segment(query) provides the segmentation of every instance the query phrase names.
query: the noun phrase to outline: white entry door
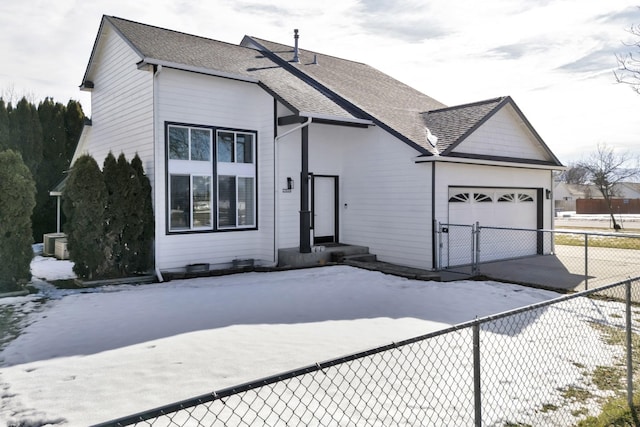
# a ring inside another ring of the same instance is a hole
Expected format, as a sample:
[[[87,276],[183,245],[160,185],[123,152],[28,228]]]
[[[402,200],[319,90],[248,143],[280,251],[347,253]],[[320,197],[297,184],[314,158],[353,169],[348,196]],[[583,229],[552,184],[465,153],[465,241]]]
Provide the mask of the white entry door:
[[[312,205],[313,223],[312,221],[313,230],[314,244],[321,243],[330,243],[338,241],[337,228],[337,176],[323,176],[313,175],[312,183]]]

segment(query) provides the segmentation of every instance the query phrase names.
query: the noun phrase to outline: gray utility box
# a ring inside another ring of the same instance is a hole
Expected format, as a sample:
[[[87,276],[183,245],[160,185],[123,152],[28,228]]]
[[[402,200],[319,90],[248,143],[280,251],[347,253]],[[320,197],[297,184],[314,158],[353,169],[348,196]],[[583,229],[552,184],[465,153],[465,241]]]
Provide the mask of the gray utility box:
[[[67,236],[63,233],[48,233],[43,235],[43,256],[55,256],[55,243],[57,239],[65,238]]]

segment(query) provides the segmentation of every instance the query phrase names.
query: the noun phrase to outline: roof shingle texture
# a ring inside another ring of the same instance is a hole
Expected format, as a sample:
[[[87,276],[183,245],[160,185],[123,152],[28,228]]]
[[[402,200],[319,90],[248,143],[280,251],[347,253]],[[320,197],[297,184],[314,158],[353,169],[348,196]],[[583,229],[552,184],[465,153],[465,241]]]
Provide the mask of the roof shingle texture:
[[[293,53],[292,47],[252,37],[248,39],[262,46],[262,50],[232,44],[139,23],[115,17],[105,17],[143,59],[162,61],[257,79],[296,113],[305,112],[343,120],[358,118],[371,118],[413,145],[424,154],[439,154],[456,143],[496,108],[503,98],[449,108],[440,102],[383,73],[368,65],[302,49],[299,50],[300,63],[292,63]],[[427,139],[426,127],[438,138],[436,148]],[[263,49],[277,56],[277,60],[270,59]],[[294,66],[300,76],[290,72]]]
[[[444,152],[458,142],[477,126],[501,103],[506,99],[504,97],[475,103],[430,111],[422,114],[424,124],[430,131],[434,135],[438,138],[436,147],[439,152]]]
[[[258,50],[139,23],[115,17],[107,17],[108,21],[123,35],[142,58],[147,58],[223,72],[240,76],[256,78],[264,85],[278,95],[287,103],[299,112],[306,111],[346,119],[353,118],[352,114],[309,85],[266,57]]]
[[[364,111],[372,117],[385,124],[416,144],[431,152],[432,148],[426,139],[426,134],[421,113],[446,106],[442,103],[391,77],[368,65],[306,50],[299,49],[300,63],[289,63],[305,74]],[[250,38],[286,61],[293,59],[293,48],[288,46],[253,37]],[[318,63],[314,64],[315,57]]]

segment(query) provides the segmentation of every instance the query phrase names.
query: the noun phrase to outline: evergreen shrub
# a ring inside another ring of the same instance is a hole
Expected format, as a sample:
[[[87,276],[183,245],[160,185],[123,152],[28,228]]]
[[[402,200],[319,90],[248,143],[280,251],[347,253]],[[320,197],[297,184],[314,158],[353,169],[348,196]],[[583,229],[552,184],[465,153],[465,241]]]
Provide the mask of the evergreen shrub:
[[[7,292],[20,290],[23,284],[30,280],[30,263],[33,257],[31,220],[31,216],[35,205],[36,186],[31,173],[23,161],[20,154],[12,150],[0,151],[0,292]]]

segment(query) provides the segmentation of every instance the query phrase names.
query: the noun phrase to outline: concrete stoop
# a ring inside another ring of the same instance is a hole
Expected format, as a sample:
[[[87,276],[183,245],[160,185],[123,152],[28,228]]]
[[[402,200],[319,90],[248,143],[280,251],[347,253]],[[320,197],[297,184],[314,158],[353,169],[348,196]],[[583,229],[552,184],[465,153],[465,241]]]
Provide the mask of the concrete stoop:
[[[311,253],[303,254],[299,252],[298,248],[289,248],[279,250],[279,268],[300,268],[339,263],[356,267],[412,279],[427,281],[441,281],[440,273],[427,270],[402,266],[385,262],[378,261],[376,255],[370,253],[368,247],[342,244],[334,244],[321,247],[317,247]]]
[[[326,245],[317,245],[312,248],[312,253],[300,253],[298,247],[281,249],[278,251],[279,267],[297,268],[324,265],[331,263],[340,263],[351,257],[368,257],[375,260],[375,255],[369,254],[369,248],[364,246],[340,244],[328,244]]]

